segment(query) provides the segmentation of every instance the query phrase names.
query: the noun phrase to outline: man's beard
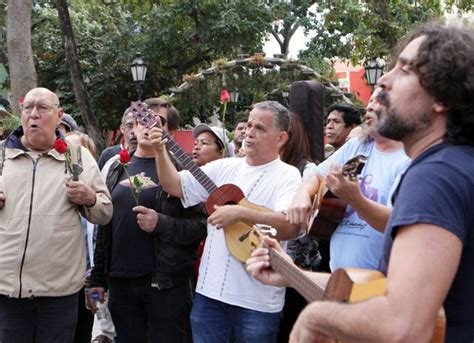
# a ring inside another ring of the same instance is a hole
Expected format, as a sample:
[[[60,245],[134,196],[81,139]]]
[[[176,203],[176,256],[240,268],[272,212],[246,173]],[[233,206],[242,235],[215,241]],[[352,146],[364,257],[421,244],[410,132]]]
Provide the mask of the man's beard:
[[[379,121],[379,124],[377,128],[378,133],[382,136],[392,140],[401,141],[407,135],[416,131],[416,127],[404,121],[399,117],[395,114],[393,110],[389,110],[387,109],[383,120]]]
[[[377,114],[378,120],[377,132],[382,136],[392,140],[401,141],[408,135],[418,131],[428,126],[431,121],[429,115],[425,113],[416,118],[412,116],[408,118],[402,118],[390,104],[390,100],[387,93],[382,90],[376,99],[385,107],[385,113],[381,113],[383,111],[379,109],[374,112]]]

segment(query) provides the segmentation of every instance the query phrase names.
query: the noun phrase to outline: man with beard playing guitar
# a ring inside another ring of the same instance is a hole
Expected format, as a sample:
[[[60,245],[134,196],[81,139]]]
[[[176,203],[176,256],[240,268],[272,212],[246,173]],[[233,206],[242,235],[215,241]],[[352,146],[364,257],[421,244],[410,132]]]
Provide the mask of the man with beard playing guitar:
[[[327,336],[343,341],[380,342],[424,342],[430,340],[439,308],[444,305],[447,321],[446,342],[472,342],[474,338],[474,274],[472,270],[474,263],[474,143],[472,132],[474,128],[473,111],[474,67],[474,30],[430,24],[412,32],[404,43],[392,70],[381,78],[378,83],[383,90],[377,98],[383,106],[376,112],[379,119],[378,132],[383,136],[403,142],[405,150],[413,160],[394,194],[394,206],[385,230],[385,244],[380,270],[388,276],[385,293],[354,305],[328,301],[316,301],[307,306],[296,323],[290,338],[290,342],[309,342],[322,341]],[[267,249],[257,249],[248,263],[249,272],[266,284],[287,285],[280,276],[269,269]],[[273,248],[274,242],[267,238],[267,244]],[[321,277],[316,272],[307,277]],[[294,213],[289,209],[290,221]]]

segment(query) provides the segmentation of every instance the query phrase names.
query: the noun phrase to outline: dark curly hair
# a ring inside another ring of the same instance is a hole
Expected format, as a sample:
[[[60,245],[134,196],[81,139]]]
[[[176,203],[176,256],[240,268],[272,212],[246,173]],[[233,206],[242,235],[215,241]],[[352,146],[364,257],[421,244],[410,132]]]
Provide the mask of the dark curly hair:
[[[474,145],[474,50],[474,31],[466,28],[451,26],[447,27],[437,23],[430,23],[415,29],[404,41],[399,51],[401,52],[411,41],[421,36],[427,37],[420,45],[417,58],[413,65],[413,70],[419,75],[421,85],[436,99],[447,107],[449,111],[446,132],[446,139],[455,144]]]
[[[339,103],[335,103],[337,104],[333,104],[328,108],[326,118],[330,113],[334,111],[342,112],[342,118],[344,122],[346,128],[352,126],[360,125],[361,123],[361,114],[359,110],[351,105],[352,104]]]

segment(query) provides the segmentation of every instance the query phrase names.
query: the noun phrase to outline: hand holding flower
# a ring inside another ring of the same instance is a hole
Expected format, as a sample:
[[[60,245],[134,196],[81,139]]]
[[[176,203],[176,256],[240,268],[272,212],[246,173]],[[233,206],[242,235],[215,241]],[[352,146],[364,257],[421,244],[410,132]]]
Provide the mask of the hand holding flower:
[[[132,177],[130,175],[128,171],[128,165],[130,162],[130,157],[127,149],[122,149],[119,153],[119,160],[123,167],[127,177],[128,183],[122,181],[120,184],[124,186],[129,186],[137,206],[139,206],[139,196],[142,190],[146,188],[152,188],[157,186],[151,179],[150,177],[145,176],[144,172],[141,173]]]
[[[143,231],[148,232],[150,233],[154,231],[158,223],[158,214],[155,210],[142,206],[137,206],[132,209],[132,210],[137,213],[137,222],[139,226]]]
[[[67,189],[66,193],[69,201],[78,205],[84,205],[88,207],[92,207],[96,201],[96,192],[88,185],[81,181],[76,181],[68,180],[66,183],[66,189]]]

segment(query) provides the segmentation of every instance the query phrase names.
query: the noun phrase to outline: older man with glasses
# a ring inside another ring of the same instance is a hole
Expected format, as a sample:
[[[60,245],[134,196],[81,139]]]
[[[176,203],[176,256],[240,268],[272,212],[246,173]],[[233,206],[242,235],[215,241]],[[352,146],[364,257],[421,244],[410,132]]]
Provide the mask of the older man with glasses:
[[[21,111],[21,126],[11,133],[0,150],[0,342],[67,342],[73,339],[77,319],[78,293],[83,286],[86,267],[84,245],[79,212],[92,223],[105,224],[111,219],[112,209],[110,195],[100,177],[99,171],[94,159],[86,149],[73,146],[68,147],[57,127],[64,112],[59,106],[59,98],[47,88],[36,88],[27,93]],[[74,182],[70,174],[71,159],[66,159],[66,152],[80,154],[81,159],[74,159],[82,171]]]

